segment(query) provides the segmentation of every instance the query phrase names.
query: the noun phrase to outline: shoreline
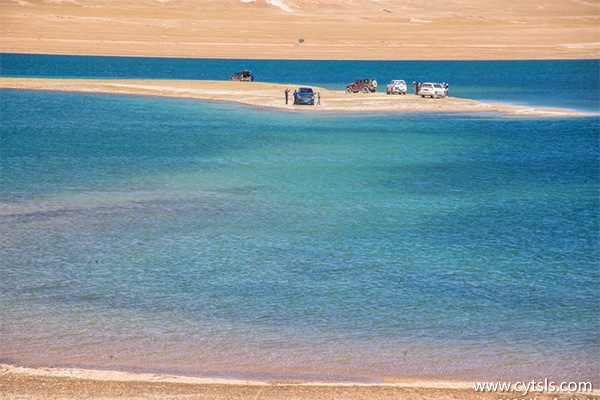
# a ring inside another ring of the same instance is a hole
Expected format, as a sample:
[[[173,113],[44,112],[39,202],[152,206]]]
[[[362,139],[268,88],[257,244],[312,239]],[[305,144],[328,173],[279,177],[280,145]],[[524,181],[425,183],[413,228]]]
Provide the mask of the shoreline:
[[[390,386],[432,388],[461,389],[473,388],[473,383],[468,381],[408,378],[404,379],[390,378],[385,378],[380,382],[342,381],[291,379],[259,379],[223,378],[182,375],[170,373],[138,372],[126,370],[100,369],[93,368],[32,366],[25,366],[0,363],[0,375],[8,373],[42,376],[64,377],[105,381],[157,381],[174,383],[207,384],[247,385],[262,386],[280,385],[299,386],[352,386],[367,387]]]
[[[591,117],[597,114],[574,110],[531,106],[523,106],[501,103],[488,103],[468,99],[449,97],[438,99],[422,98],[414,94],[400,95],[390,95],[380,92],[366,94],[362,93],[349,94],[342,90],[331,90],[315,86],[312,90],[321,92],[321,105],[309,106],[293,105],[291,93],[289,103],[285,104],[284,91],[288,89],[293,90],[302,85],[294,84],[200,80],[150,80],[128,79],[84,79],[40,78],[18,78],[0,77],[0,88],[9,89],[57,91],[79,93],[98,93],[151,96],[216,101],[260,108],[310,113],[411,113],[466,114],[492,114],[510,117],[542,117],[546,118],[563,117]]]
[[[31,367],[0,364],[0,384],[4,399],[106,399],[221,399],[236,400],[277,399],[292,398],[297,400],[342,398],[347,400],[370,399],[416,399],[441,400],[495,400],[503,396],[502,392],[476,392],[472,382],[425,380],[400,380],[388,383],[343,383],[260,381],[201,378],[185,376],[82,369],[75,368]],[[537,392],[533,394],[537,400],[562,399],[570,398],[576,393],[541,393]],[[583,394],[587,400],[599,400],[598,391]]]
[[[445,61],[461,62],[494,61],[567,61],[590,60],[600,60],[600,51],[596,54],[552,55],[544,56],[546,55],[533,56],[525,53],[522,56],[512,57],[476,56],[454,57],[444,57],[402,58],[390,58],[383,55],[379,57],[351,57],[349,56],[341,58],[337,57],[287,57],[283,55],[279,56],[264,56],[260,54],[253,54],[243,57],[227,53],[210,56],[208,55],[197,55],[184,53],[180,54],[161,54],[129,52],[118,53],[86,51],[88,52],[71,52],[67,50],[51,51],[44,51],[23,49],[15,50],[0,50],[0,54],[39,55],[56,56],[81,57],[111,57],[134,58],[179,59],[204,59],[227,60],[237,60],[242,59],[246,60],[259,61],[263,60],[272,61],[338,61],[342,62],[353,61],[359,62],[380,61],[401,62],[424,61],[440,62]]]

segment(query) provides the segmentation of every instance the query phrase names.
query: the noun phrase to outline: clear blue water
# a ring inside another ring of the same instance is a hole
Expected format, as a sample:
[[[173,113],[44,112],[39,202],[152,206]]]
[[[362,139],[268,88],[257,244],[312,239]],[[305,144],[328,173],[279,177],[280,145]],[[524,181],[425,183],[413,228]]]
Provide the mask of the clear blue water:
[[[319,115],[271,111],[211,102],[146,97],[1,90],[0,183],[0,362],[30,365],[70,366],[150,371],[239,378],[375,381],[388,377],[527,380],[538,379],[600,381],[599,158],[599,118],[527,119],[464,115],[419,115],[403,114]],[[43,55],[37,71],[32,67],[22,75],[82,76],[84,69],[70,57],[63,59],[73,67],[46,66]],[[574,73],[573,64],[592,76],[598,62],[547,62],[555,80]],[[149,60],[147,78],[175,69],[182,60]],[[536,102],[536,88],[526,87],[514,101]],[[11,75],[11,56],[2,55],[2,74]],[[599,109],[583,88],[578,93],[590,109]],[[146,59],[119,59],[119,63],[143,64]],[[507,63],[490,63],[500,67],[491,76],[505,72]],[[525,69],[529,62],[516,62],[509,70]],[[260,69],[261,61],[247,61],[254,70]],[[480,63],[463,63],[465,69],[476,69]]]

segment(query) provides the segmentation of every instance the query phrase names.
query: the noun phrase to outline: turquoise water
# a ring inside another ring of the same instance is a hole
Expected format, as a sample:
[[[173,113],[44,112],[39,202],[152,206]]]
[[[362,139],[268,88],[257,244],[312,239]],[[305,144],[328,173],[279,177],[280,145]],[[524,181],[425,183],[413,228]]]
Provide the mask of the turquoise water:
[[[388,377],[590,381],[599,382],[600,319],[598,118],[523,119],[465,115],[414,115],[408,114],[318,115],[270,111],[211,102],[128,96],[1,90],[0,293],[0,362],[27,365],[73,366],[240,378],[375,381]]]

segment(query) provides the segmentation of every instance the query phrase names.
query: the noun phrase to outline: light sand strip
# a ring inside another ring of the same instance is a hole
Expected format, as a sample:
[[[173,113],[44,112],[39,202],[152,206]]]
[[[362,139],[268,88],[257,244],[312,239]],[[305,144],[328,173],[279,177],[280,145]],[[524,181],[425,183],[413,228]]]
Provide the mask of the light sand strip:
[[[125,80],[79,79],[13,78],[0,78],[0,88],[75,92],[141,95],[207,100],[235,103],[251,106],[312,113],[326,112],[367,113],[493,113],[502,115],[524,117],[571,117],[590,116],[594,114],[565,109],[523,106],[495,103],[487,103],[471,100],[451,97],[440,99],[421,98],[415,95],[389,95],[380,92],[367,94],[363,93],[349,94],[341,90],[330,90],[314,87],[315,92],[321,91],[321,105],[309,106],[293,106],[293,96],[290,92],[289,103],[285,103],[285,90],[289,88],[292,92],[301,85],[290,85],[254,82],[183,80]]]

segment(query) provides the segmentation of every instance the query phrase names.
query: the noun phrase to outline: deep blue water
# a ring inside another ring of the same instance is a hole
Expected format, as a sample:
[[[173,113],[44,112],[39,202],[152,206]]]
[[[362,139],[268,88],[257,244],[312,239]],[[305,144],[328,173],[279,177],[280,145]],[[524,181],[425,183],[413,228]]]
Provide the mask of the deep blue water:
[[[292,379],[375,380],[387,377],[591,381],[600,383],[599,158],[599,118],[527,119],[464,115],[381,114],[351,115],[295,114],[200,101],[129,96],[2,90],[0,94],[0,252],[0,362],[166,372],[211,376]],[[554,82],[565,76],[592,74],[597,62],[561,62],[547,62]],[[143,77],[159,77],[166,70],[180,70],[165,59],[118,59],[149,71]],[[65,58],[73,66],[22,70],[21,75],[84,76],[77,58]],[[174,60],[176,66],[198,63],[215,74],[219,60]],[[487,78],[527,67],[498,62]],[[538,101],[536,88],[526,87],[514,101]],[[2,75],[17,74],[8,67],[21,56],[2,56]],[[268,70],[275,62],[247,61],[251,68]],[[99,58],[93,65],[110,64],[116,59]],[[463,69],[477,70],[481,63],[465,63]],[[388,63],[364,63],[375,71]],[[90,67],[89,77],[106,69]],[[235,71],[235,61],[219,61]]]

